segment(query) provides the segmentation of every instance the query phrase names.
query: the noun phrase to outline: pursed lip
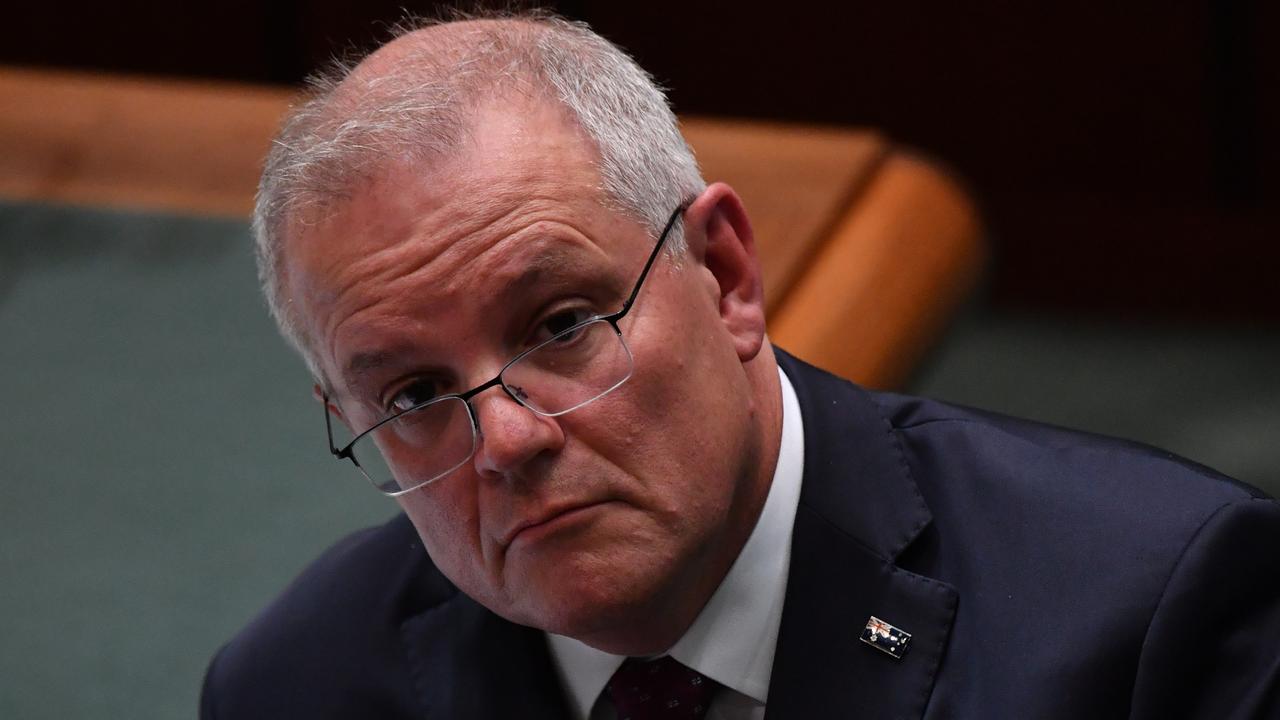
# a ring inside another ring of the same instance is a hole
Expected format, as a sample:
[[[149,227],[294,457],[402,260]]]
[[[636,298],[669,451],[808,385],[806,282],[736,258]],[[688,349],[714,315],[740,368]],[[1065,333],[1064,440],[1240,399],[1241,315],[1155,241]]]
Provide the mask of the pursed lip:
[[[500,544],[504,547],[509,546],[521,532],[551,522],[564,515],[604,504],[608,500],[600,500],[559,505],[545,511],[533,515],[512,525],[500,538]]]

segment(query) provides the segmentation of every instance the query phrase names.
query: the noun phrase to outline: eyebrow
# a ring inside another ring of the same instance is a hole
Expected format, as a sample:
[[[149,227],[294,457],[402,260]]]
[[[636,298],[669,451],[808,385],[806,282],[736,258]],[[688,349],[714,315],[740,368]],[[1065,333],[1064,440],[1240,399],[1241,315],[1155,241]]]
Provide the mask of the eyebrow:
[[[584,271],[561,272],[571,260],[571,254],[556,246],[542,249],[527,259],[525,266],[515,278],[495,289],[492,302],[510,305],[531,288],[543,283],[565,285],[595,280],[600,281],[598,274]],[[346,363],[343,370],[343,376],[353,388],[362,387],[370,375],[390,367],[407,364],[407,358],[414,354],[415,347],[408,343],[397,343],[394,347],[357,352]]]
[[[353,392],[353,396],[357,397],[365,391],[369,376],[388,367],[404,364],[412,351],[407,345],[393,348],[359,352],[353,355],[347,362],[342,372],[342,376]]]
[[[349,360],[344,370],[344,375],[351,377],[363,376],[393,364],[397,360],[405,354],[401,351],[395,351],[379,350],[357,353]]]

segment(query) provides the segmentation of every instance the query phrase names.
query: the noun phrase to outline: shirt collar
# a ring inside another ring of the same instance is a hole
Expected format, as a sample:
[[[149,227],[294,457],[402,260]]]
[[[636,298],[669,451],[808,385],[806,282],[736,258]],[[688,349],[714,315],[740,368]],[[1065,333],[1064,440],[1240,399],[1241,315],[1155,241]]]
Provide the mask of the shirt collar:
[[[804,457],[804,435],[800,410],[795,390],[779,367],[783,414],[782,432],[778,460],[769,493],[756,525],[727,575],[688,630],[667,654],[727,687],[762,704],[766,701],[789,569],[792,530],[800,494]],[[626,657],[605,653],[571,638],[548,633],[549,649],[575,718],[585,720],[601,691]]]

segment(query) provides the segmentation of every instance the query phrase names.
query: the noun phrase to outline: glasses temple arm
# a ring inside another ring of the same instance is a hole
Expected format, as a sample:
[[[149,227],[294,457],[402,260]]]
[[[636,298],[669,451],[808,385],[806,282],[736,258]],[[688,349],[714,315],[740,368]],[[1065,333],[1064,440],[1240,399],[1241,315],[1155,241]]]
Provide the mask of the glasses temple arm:
[[[676,222],[687,208],[686,204],[682,204],[672,213],[663,229],[658,241],[646,262],[638,279],[629,296],[618,313],[613,316],[615,320],[620,318],[627,313],[634,302],[653,264],[664,246],[667,237]]]

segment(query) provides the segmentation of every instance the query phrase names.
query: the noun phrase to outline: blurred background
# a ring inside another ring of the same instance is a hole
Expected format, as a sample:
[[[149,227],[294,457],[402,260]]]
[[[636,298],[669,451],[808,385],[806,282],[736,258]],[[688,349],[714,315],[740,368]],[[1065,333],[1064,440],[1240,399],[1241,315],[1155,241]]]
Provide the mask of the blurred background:
[[[788,122],[863,138],[928,161],[981,216],[970,272],[944,291],[916,286],[914,302],[936,304],[890,375],[860,377],[874,384],[1155,444],[1277,493],[1280,481],[1280,304],[1274,277],[1280,265],[1280,5],[1258,1],[1070,4],[816,2],[762,11],[750,3],[576,1],[543,4],[591,26],[633,53],[666,87],[681,115]],[[228,2],[193,10],[162,3],[26,4],[6,10],[0,36],[0,390],[6,411],[0,425],[0,717],[178,717],[194,714],[203,668],[211,654],[328,543],[395,510],[325,453],[322,419],[303,368],[276,337],[257,292],[245,211],[254,178],[235,179],[240,194],[223,204],[167,204],[127,192],[63,193],[68,178],[91,162],[97,104],[39,100],[29,89],[78,82],[158,83],[187,92],[198,87],[271,118],[302,78],[338,52],[359,52],[383,41],[402,10],[432,13],[432,2]],[[173,141],[196,157],[262,156],[268,137],[247,131],[235,146],[216,146],[197,133]],[[39,129],[85,122],[75,143],[45,153],[56,160],[31,179],[25,152],[48,141]],[[150,146],[141,132],[122,164],[146,164]],[[814,232],[842,227],[843,214]]]

